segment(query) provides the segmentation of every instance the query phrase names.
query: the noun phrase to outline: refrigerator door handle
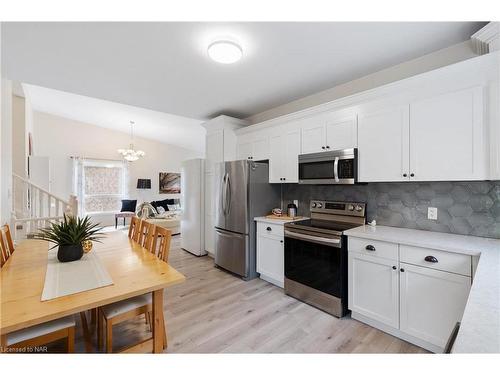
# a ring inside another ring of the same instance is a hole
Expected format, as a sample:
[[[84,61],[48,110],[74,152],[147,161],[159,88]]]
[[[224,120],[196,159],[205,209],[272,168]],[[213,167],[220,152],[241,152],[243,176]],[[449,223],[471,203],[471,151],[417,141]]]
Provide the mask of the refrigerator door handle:
[[[215,227],[215,231],[218,234],[223,237],[230,238],[244,238],[245,236],[245,235],[237,233],[231,232],[227,232],[227,231],[216,228]]]
[[[227,211],[226,215],[229,215],[231,208],[231,198],[232,200],[231,191],[231,182],[229,176],[230,175],[227,175],[226,186],[227,191],[226,192],[226,204],[227,202],[226,208],[227,206]]]
[[[222,182],[223,187],[221,192],[222,196],[221,198],[222,208],[223,214],[226,215],[226,209],[225,205],[226,201],[226,184],[227,172],[223,177],[223,184]]]

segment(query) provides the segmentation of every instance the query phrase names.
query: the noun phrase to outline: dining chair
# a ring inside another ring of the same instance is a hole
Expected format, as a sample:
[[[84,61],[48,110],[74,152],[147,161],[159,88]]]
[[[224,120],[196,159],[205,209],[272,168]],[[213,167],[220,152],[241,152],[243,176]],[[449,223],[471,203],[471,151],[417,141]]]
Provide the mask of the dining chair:
[[[0,267],[3,267],[9,256],[9,255],[5,246],[4,243],[1,233],[0,231]]]
[[[157,255],[157,257],[167,263],[168,263],[169,254],[172,234],[172,231],[162,227],[156,226],[153,232],[152,239],[150,245],[149,251]]]
[[[104,306],[98,309],[98,349],[103,348],[104,330],[106,334],[106,353],[113,353],[113,326],[121,322],[140,316],[144,314],[150,329],[152,332],[152,321],[151,317],[152,311],[152,294],[148,293],[143,295],[138,296]],[[168,264],[168,258],[172,232],[170,230],[157,226],[153,226],[150,233],[152,238],[149,243],[150,248],[145,249],[153,253],[160,259]],[[164,350],[167,346],[166,325],[163,323]]]
[[[15,249],[9,225],[7,224],[2,227],[3,236],[4,235],[6,240],[6,244],[8,249],[9,254],[11,255],[13,254]]]
[[[131,221],[129,227],[128,236],[130,239],[134,239],[135,236],[139,229],[140,223],[140,219],[137,217],[135,216],[131,218]]]
[[[4,237],[3,230],[0,230],[0,263],[2,268],[5,263],[6,263],[11,254],[10,253],[5,240],[4,241]]]
[[[7,334],[8,335],[2,337],[3,342],[1,344],[2,348],[7,348],[6,352],[16,352],[16,349],[20,349],[30,347],[35,347],[45,345],[49,343],[63,339],[66,339],[67,347],[67,353],[74,353],[75,323],[75,318],[71,315],[66,317],[40,324]]]
[[[147,248],[150,246],[152,235],[154,231],[155,225],[144,220],[142,220],[141,223],[138,240],[135,242],[138,242],[142,247]]]

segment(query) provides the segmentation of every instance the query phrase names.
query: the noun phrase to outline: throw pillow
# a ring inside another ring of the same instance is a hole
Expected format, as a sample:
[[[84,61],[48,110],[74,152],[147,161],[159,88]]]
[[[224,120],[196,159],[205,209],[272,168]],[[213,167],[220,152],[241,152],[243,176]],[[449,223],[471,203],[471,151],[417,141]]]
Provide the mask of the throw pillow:
[[[137,200],[121,200],[122,204],[121,211],[119,212],[135,212],[137,203]]]
[[[173,204],[175,203],[174,199],[166,199],[164,200],[151,202],[151,203],[155,209],[157,209],[161,206],[162,207],[167,211],[169,210],[168,206],[169,204]]]

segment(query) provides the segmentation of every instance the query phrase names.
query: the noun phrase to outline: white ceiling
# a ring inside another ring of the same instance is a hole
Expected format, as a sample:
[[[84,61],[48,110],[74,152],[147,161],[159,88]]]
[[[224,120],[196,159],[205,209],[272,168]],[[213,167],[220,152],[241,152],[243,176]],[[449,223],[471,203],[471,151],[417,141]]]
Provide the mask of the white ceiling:
[[[471,22],[371,23],[367,22],[293,23],[120,23],[49,23],[2,23],[2,67],[4,75],[11,79],[83,95],[194,118],[205,119],[221,113],[241,117],[245,117],[311,94],[468,39],[485,23]],[[233,65],[218,64],[208,59],[205,49],[214,38],[227,35],[239,41],[244,51],[244,59]]]
[[[122,132],[130,132],[130,120],[135,121],[134,130],[134,135],[157,141],[162,143],[171,144],[204,153],[205,137],[205,130],[201,125],[201,121],[151,110],[60,91],[32,85],[23,84],[24,94],[34,110],[47,113]]]

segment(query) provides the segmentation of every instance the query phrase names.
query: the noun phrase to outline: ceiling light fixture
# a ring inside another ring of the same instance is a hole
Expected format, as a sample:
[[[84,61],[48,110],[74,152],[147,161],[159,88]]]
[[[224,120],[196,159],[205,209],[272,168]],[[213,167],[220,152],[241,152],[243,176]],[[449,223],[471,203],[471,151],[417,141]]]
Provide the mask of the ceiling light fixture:
[[[227,40],[219,40],[210,44],[207,51],[210,58],[215,61],[224,64],[230,64],[234,63],[238,61],[242,58],[243,52],[241,46],[234,42]]]
[[[144,156],[145,156],[145,152],[140,150],[135,150],[133,142],[134,141],[133,130],[134,121],[130,121],[130,127],[131,139],[130,144],[128,149],[118,149],[117,152],[121,154],[126,161],[131,162],[135,161]]]

